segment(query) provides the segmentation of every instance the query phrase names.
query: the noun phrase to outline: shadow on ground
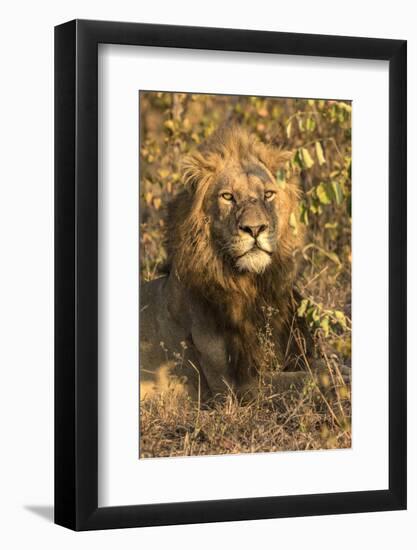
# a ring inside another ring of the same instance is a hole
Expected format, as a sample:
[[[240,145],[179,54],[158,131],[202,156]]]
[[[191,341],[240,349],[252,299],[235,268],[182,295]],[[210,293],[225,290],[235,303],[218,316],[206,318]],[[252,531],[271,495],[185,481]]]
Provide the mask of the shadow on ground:
[[[48,521],[49,522],[53,522],[54,520],[54,507],[51,505],[26,505],[24,506],[25,510],[29,511],[38,516]]]

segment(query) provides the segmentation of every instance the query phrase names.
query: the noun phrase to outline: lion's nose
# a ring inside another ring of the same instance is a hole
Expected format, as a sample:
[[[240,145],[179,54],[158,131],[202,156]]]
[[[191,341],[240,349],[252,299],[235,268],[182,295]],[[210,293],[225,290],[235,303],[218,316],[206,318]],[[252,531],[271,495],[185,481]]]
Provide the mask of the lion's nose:
[[[259,235],[261,233],[267,229],[269,225],[265,224],[260,224],[262,225],[244,225],[239,226],[239,229],[244,232],[250,234],[252,237],[256,239]]]

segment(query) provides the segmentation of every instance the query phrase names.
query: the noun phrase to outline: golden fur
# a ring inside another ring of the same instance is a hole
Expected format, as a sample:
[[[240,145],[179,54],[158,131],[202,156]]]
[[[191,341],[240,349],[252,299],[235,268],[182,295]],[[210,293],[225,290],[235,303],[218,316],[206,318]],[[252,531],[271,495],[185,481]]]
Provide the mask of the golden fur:
[[[198,149],[183,159],[182,168],[184,187],[168,207],[166,247],[168,256],[166,268],[167,276],[142,286],[141,311],[141,371],[154,373],[170,364],[178,376],[178,362],[171,359],[180,353],[182,358],[180,377],[190,380],[195,368],[208,396],[219,393],[228,386],[238,392],[254,386],[259,372],[268,372],[268,359],[262,347],[260,333],[268,323],[274,343],[274,353],[281,370],[299,370],[299,355],[293,341],[296,318],[294,314],[297,300],[294,286],[297,273],[297,252],[303,242],[303,228],[290,223],[296,216],[300,193],[296,176],[289,177],[278,186],[276,175],[278,170],[286,170],[293,153],[264,144],[241,128],[232,127],[219,130]],[[156,352],[163,341],[164,354]]]

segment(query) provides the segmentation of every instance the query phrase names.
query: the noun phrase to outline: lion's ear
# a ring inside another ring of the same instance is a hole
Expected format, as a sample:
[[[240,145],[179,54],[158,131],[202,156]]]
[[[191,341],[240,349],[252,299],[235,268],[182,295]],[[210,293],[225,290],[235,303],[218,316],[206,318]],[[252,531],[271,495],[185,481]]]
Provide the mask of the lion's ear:
[[[184,156],[180,164],[180,170],[183,182],[186,188],[192,193],[196,191],[201,181],[207,178],[212,172],[212,167],[207,159],[199,152],[196,151]]]
[[[261,149],[260,153],[260,157],[262,161],[268,168],[274,174],[279,168],[284,166],[287,162],[291,161],[294,157],[295,152],[290,150],[284,150],[277,147],[264,145]]]

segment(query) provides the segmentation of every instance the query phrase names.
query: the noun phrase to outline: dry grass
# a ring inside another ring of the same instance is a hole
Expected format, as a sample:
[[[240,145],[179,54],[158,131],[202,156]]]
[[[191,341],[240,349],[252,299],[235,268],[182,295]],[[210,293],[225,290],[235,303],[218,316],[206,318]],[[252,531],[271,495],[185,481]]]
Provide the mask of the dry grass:
[[[143,401],[141,407],[141,427],[140,458],[231,454],[244,453],[349,448],[351,444],[350,417],[350,391],[341,381],[330,393],[332,397],[326,396],[312,380],[301,392],[289,391],[273,399],[269,397],[268,387],[253,403],[240,405],[233,394],[229,393],[222,402],[215,402],[202,409],[185,397],[169,393]],[[335,377],[335,371],[329,368],[329,379]]]
[[[210,455],[347,448],[351,447],[351,398],[350,385],[341,374],[343,364],[339,355],[334,352],[337,339],[345,343],[346,336],[334,334],[332,339],[324,338],[320,329],[315,335],[322,360],[320,374],[314,368],[309,366],[309,376],[303,388],[293,388],[278,395],[272,393],[272,389],[260,379],[258,397],[250,402],[241,403],[230,389],[227,394],[204,404],[193,402],[183,394],[178,394],[175,387],[165,393],[142,401],[140,413],[140,458]],[[263,352],[272,368],[277,368],[273,358],[274,349],[268,322],[259,334]],[[185,361],[178,354],[177,361]],[[270,315],[274,314],[271,307]],[[305,347],[300,345],[300,351]]]

